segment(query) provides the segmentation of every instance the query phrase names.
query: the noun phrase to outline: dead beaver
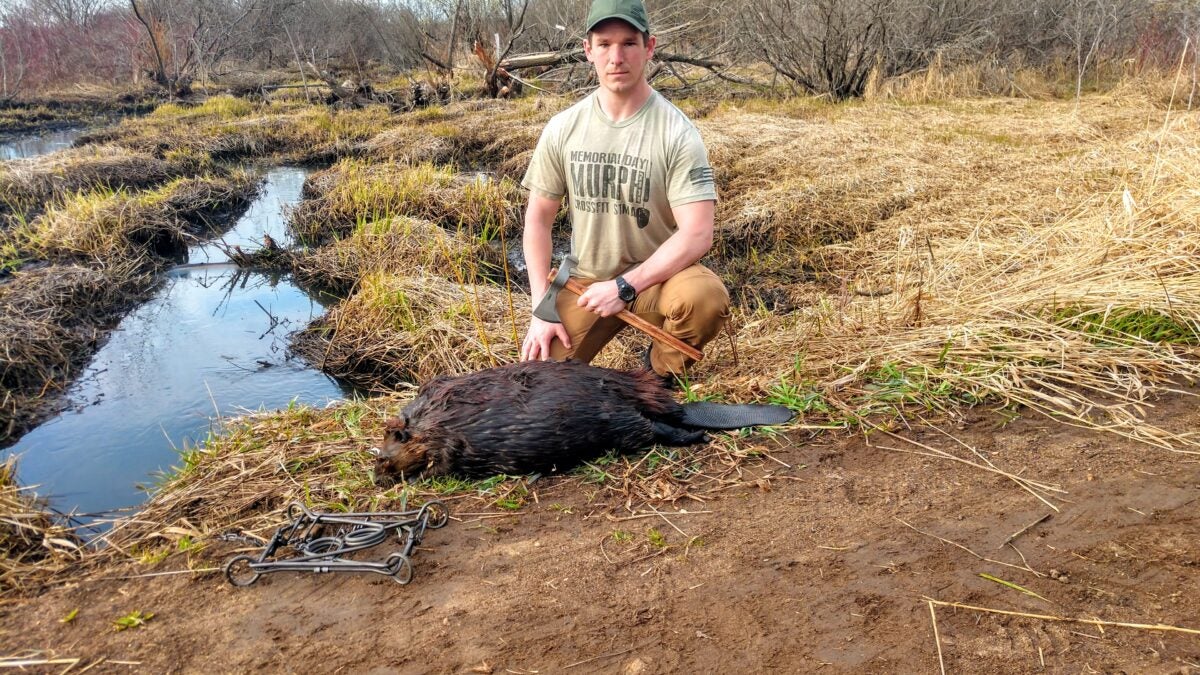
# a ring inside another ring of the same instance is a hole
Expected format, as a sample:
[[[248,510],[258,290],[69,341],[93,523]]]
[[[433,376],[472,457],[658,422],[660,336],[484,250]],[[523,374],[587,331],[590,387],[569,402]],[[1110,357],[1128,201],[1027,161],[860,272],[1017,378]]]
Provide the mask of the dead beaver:
[[[447,474],[469,477],[563,471],[611,450],[629,453],[655,444],[688,445],[705,440],[704,428],[727,428],[785,422],[792,414],[778,406],[723,406],[716,404],[678,404],[653,372],[612,370],[575,362],[533,362],[503,366],[455,377],[441,376],[422,385],[416,398],[396,417],[386,422],[384,443],[376,462],[376,475],[410,478]],[[768,419],[746,419],[748,411],[761,413],[768,408]]]

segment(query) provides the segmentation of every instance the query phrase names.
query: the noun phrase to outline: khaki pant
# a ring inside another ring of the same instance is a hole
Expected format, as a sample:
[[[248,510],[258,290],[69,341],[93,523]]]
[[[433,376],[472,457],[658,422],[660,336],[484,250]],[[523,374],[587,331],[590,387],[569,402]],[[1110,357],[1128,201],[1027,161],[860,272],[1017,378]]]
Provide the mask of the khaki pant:
[[[635,314],[699,349],[716,337],[729,317],[730,297],[724,285],[718,276],[702,265],[694,264],[662,283],[641,292],[629,308]],[[556,338],[551,345],[551,357],[557,360],[572,358],[589,363],[609,341],[628,325],[615,316],[602,317],[577,305],[578,296],[566,290],[559,293],[556,304],[559,315],[575,347],[569,350]],[[680,352],[656,341],[651,352],[652,367],[660,375],[683,374],[692,361]],[[583,286],[591,285],[592,280],[577,279]]]

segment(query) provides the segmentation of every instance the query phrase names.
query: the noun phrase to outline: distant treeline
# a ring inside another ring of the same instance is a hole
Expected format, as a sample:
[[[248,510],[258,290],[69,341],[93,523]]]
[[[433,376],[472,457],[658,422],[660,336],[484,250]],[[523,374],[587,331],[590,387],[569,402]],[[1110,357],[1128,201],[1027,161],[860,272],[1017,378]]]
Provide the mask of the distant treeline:
[[[577,47],[588,0],[6,0],[0,7],[0,100],[81,82],[121,85],[153,82],[178,94],[196,80],[221,82],[271,70],[363,74],[382,66],[400,70],[427,69],[435,78],[463,66],[492,69],[500,58]],[[1191,73],[1197,61],[1190,55],[1200,34],[1200,3],[1192,0],[735,0],[725,2],[649,0],[649,10],[664,50],[735,76],[737,66],[766,63],[790,88],[842,98],[861,95],[872,76],[893,77],[938,64],[993,62],[1038,67],[1053,64],[1082,87],[1088,74],[1104,68],[1174,68],[1182,61]]]

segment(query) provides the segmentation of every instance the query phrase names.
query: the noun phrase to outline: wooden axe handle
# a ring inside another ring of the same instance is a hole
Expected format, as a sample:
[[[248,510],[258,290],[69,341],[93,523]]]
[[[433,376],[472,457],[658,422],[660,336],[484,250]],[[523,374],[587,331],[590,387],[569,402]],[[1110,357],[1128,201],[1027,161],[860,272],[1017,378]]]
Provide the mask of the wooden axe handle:
[[[700,361],[703,357],[702,352],[635,314],[627,309],[622,309],[616,317],[653,338],[679,351],[695,361]],[[563,288],[577,295],[582,295],[587,288],[574,279],[568,278]],[[556,271],[552,269],[550,277],[551,284],[556,275]]]

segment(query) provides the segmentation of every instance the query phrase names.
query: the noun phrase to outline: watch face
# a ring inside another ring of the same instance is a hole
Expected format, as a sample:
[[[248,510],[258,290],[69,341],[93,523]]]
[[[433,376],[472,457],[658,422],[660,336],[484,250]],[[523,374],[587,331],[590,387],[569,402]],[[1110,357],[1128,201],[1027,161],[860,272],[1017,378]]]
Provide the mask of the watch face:
[[[630,302],[636,298],[636,289],[630,284],[623,279],[617,281],[618,291],[618,298],[625,302]]]

